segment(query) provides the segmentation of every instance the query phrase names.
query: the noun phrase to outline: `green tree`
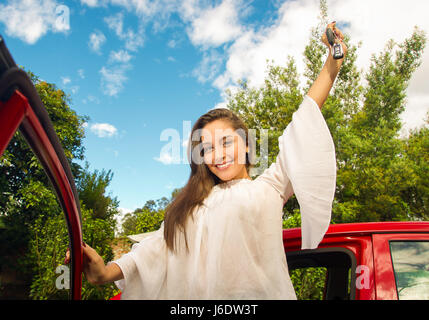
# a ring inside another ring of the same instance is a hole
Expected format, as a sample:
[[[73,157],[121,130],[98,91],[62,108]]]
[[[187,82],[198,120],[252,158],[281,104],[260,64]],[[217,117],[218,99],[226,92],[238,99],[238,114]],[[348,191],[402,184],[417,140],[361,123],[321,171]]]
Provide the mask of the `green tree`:
[[[129,235],[154,231],[160,228],[161,224],[164,219],[165,209],[175,196],[181,189],[174,189],[172,193],[170,198],[165,197],[155,200],[148,200],[142,208],[137,208],[131,213],[127,213],[124,217],[122,225],[122,230],[121,234],[124,236]]]
[[[50,299],[67,299],[69,295],[69,291],[57,286],[57,280],[61,273],[57,272],[57,268],[63,266],[65,254],[68,243],[68,230],[62,215],[58,215],[46,220],[44,216],[40,215],[30,229],[31,239],[29,245],[29,252],[26,258],[33,267],[34,274],[31,285],[30,297],[33,299],[43,300]],[[82,206],[82,224],[84,241],[96,250],[106,262],[113,260],[113,253],[109,244],[114,236],[114,229],[111,223],[104,219],[96,218],[91,211]],[[97,286],[91,285],[83,276],[82,291],[82,299],[104,299],[112,297],[117,291],[113,284],[108,284],[101,286]]]
[[[60,299],[68,296],[62,291],[58,291],[55,287],[56,268],[63,260],[69,240],[63,212],[44,170],[21,135],[17,131],[0,161],[0,218],[1,222],[0,243],[0,269],[17,270],[27,284],[29,297],[36,299]],[[77,115],[75,111],[71,109],[69,97],[54,85],[40,80],[33,74],[29,72],[38,93],[47,110],[76,180],[81,198],[83,235],[83,240],[93,247],[108,261],[112,259],[113,255],[110,243],[114,236],[113,231],[115,224],[113,219],[118,210],[118,201],[110,195],[105,194],[113,175],[111,171],[99,171],[89,172],[88,165],[83,169],[77,162],[84,159],[84,149],[83,145],[85,117]],[[84,283],[82,294],[84,298],[103,298],[112,296],[113,287],[106,286],[96,287]],[[9,290],[5,286],[2,290]]]
[[[401,195],[404,202],[408,204],[415,220],[429,220],[429,140],[429,112],[428,114],[425,126],[419,129],[413,129],[408,139],[403,140],[404,155],[408,158],[411,168],[415,175],[414,183],[407,188],[401,191]]]
[[[169,201],[166,197],[164,197],[155,201],[153,200],[148,200],[145,204],[143,208],[139,208],[128,214],[124,216],[124,221],[122,225],[122,235],[129,235],[148,232],[154,231],[160,228],[161,224],[164,219],[165,207],[168,205]]]
[[[366,76],[367,83],[362,94],[362,104],[358,111],[352,115],[345,127],[341,128],[340,133],[336,140],[338,163],[338,173],[336,201],[333,211],[334,221],[339,222],[362,221],[384,221],[409,220],[416,217],[408,202],[402,195],[415,184],[418,174],[414,169],[413,163],[417,160],[406,156],[399,134],[401,127],[400,115],[405,107],[407,87],[412,74],[419,66],[426,39],[425,34],[416,28],[411,37],[399,45],[390,40],[384,51],[377,56],[373,56],[370,68]]]
[[[112,180],[113,174],[111,170],[94,170],[94,172],[89,172],[89,165],[87,162],[85,168],[81,170],[77,180],[79,199],[84,203],[87,208],[92,210],[94,217],[104,219],[112,219],[118,212],[119,202],[116,197],[106,194],[107,188]]]

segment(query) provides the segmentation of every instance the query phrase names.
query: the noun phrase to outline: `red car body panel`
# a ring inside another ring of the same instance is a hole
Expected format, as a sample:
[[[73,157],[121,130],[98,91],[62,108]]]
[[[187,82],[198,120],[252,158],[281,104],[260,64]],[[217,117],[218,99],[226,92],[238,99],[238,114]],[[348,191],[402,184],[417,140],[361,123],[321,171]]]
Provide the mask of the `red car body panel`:
[[[364,286],[356,289],[355,300],[398,300],[395,278],[389,245],[389,240],[404,240],[408,241],[415,240],[425,240],[429,241],[429,222],[421,222],[409,221],[407,222],[387,222],[355,223],[330,225],[325,235],[318,248],[344,248],[350,250],[355,255],[357,266],[365,266],[365,270],[369,272],[368,276],[369,286]],[[283,231],[283,240],[286,253],[301,250],[301,228],[287,229]]]

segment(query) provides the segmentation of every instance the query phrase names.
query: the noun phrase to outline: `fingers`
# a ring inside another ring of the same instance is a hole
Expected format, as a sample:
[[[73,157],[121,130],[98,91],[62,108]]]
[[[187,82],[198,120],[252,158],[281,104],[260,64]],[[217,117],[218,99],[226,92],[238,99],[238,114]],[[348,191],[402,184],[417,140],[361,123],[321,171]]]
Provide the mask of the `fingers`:
[[[327,27],[327,28],[331,28],[334,29],[335,27],[336,21],[332,21],[334,22],[329,23]]]
[[[334,33],[338,40],[342,41],[344,40],[344,36],[340,29],[339,30],[336,26],[336,21],[333,21],[327,25],[327,29],[330,28]]]
[[[70,252],[69,248],[67,248],[65,260],[64,258],[64,264],[68,264],[70,261]]]
[[[71,259],[70,256],[71,258],[70,254],[70,250],[71,249],[67,248],[66,255],[65,254],[64,264],[68,264],[69,263]],[[85,253],[85,249],[90,246],[87,246],[84,242],[83,245],[83,249]]]
[[[84,263],[90,263],[96,260],[99,256],[96,250],[84,243],[83,248]]]
[[[334,30],[334,32],[337,37],[340,41],[343,41],[344,40],[344,36],[340,29],[339,29],[335,27]]]

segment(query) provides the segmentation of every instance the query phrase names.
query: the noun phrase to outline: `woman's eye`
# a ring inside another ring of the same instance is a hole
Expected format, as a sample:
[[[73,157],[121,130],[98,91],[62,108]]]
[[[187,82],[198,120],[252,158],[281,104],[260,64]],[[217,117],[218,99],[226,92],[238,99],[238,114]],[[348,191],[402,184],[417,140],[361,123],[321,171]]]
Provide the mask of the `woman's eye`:
[[[233,141],[231,140],[227,140],[223,143],[226,145],[229,145],[233,143]]]

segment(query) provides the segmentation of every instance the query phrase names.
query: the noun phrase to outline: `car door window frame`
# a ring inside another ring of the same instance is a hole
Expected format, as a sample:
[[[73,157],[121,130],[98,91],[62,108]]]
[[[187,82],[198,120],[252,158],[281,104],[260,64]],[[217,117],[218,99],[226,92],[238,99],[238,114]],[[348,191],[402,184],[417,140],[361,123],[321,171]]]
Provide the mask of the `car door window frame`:
[[[350,277],[347,276],[348,283],[346,284],[349,289],[348,299],[353,301],[356,297],[356,274],[357,260],[355,254],[350,250],[343,247],[331,247],[329,248],[323,248],[303,250],[294,251],[290,251],[286,253],[288,265],[290,270],[296,269],[301,267],[325,267],[328,269],[328,273],[327,278],[325,284],[325,288],[324,299],[331,299],[332,297],[331,293],[327,290],[333,290],[327,287],[331,285],[333,280],[329,280],[330,275],[329,274],[330,270],[332,271],[333,266],[328,267],[322,264],[317,264],[313,265],[302,262],[301,261],[301,265],[293,260],[301,258],[303,260],[307,259],[307,261],[314,260],[321,260],[320,257],[332,255],[330,256],[332,257],[337,254],[349,258],[350,265],[348,273]]]

